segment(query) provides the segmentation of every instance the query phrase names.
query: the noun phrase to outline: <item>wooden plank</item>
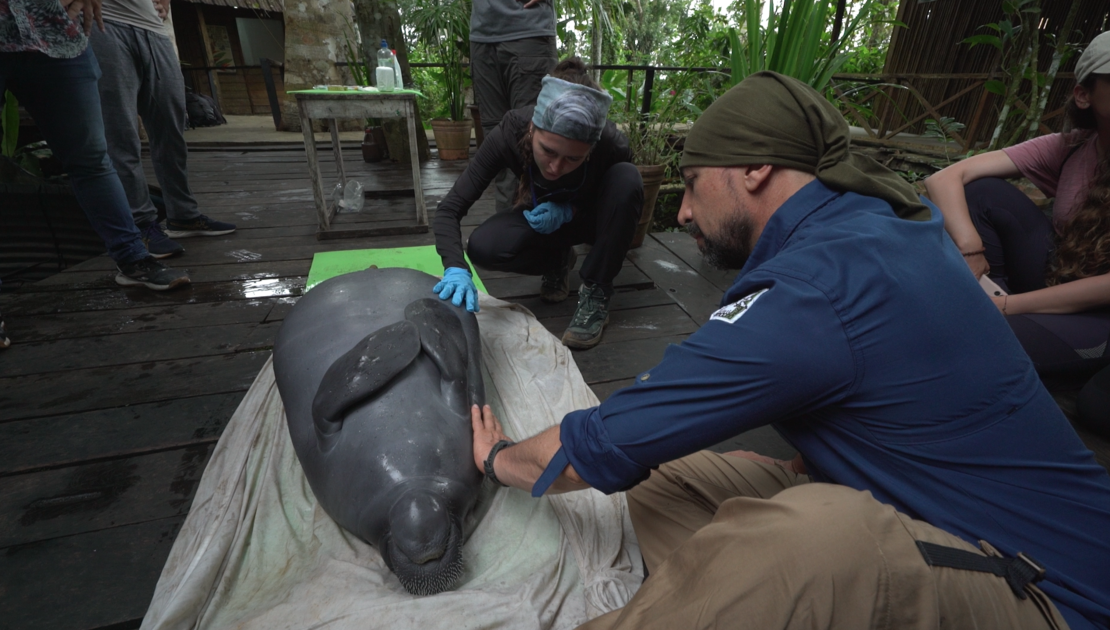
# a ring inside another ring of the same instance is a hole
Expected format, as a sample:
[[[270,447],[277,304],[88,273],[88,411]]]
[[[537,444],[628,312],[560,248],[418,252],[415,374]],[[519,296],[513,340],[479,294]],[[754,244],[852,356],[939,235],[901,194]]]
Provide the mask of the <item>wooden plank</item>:
[[[350,241],[318,242],[314,236],[240,240],[233,234],[223,237],[213,237],[189,242],[190,248],[189,254],[180,260],[183,264],[170,265],[188,270],[198,266],[239,262],[268,262],[284,260],[311,260],[315,253],[327,251],[339,251],[355,249],[407,247],[434,244],[434,236],[430,234],[402,236],[374,239],[354,243]],[[105,257],[98,257],[75,266],[75,270],[101,269],[112,271],[115,267],[111,260]],[[174,295],[181,291],[170,291],[165,295]],[[464,229],[464,237],[472,230]]]
[[[170,331],[186,328],[272,321],[267,319],[277,305],[290,298],[270,298],[258,300],[242,300],[141,308],[136,309],[65,313],[16,319],[8,317],[8,328],[17,338],[17,344],[78,338],[122,333]]]
[[[305,277],[274,278],[228,282],[198,283],[177,290],[165,292],[153,292],[142,288],[79,290],[63,292],[30,293],[14,299],[4,309],[5,316],[15,319],[48,314],[190,304],[298,296],[304,292]]]
[[[607,400],[612,393],[618,390],[633,384],[636,379],[623,379],[619,380],[603,382],[591,384],[590,387],[601,403]]]
[[[195,396],[245,391],[250,385],[271,353],[266,352],[242,352],[224,355],[144,364],[84,369],[52,374],[10,377],[0,377],[0,422],[72,413]]]
[[[7,477],[0,489],[0,548],[31,543],[66,536],[186,514],[215,443],[211,442],[171,450]]]
[[[540,288],[540,276],[517,276],[483,281],[490,295],[502,299],[515,301],[516,298],[538,296]],[[653,286],[651,279],[633,266],[622,268],[614,280],[614,287],[622,289],[647,289]],[[582,282],[577,271],[571,271],[570,276],[571,295],[575,295]]]
[[[299,260],[237,263],[218,261],[219,264],[187,266],[183,264],[176,264],[177,267],[187,269],[193,283],[205,283],[303,276],[307,276],[311,266],[311,259],[297,259]],[[21,292],[25,293],[47,291],[118,288],[113,276],[98,270],[71,270],[63,273],[56,274],[25,288]],[[172,264],[189,262],[185,259],[165,261]]]
[[[6,548],[0,559],[0,616],[6,627],[42,630],[76,630],[90,628],[137,628],[151,601],[156,583],[184,518],[179,516],[135,525],[107,529],[97,532]]]
[[[654,239],[646,238],[642,247],[629,252],[628,256],[639,269],[652,279],[657,286],[668,292],[675,301],[700,325],[706,323],[713,312],[718,308],[723,292],[712,283],[701,276],[682,260]]]
[[[656,288],[637,290],[633,289],[616,291],[611,299],[610,306],[610,311],[641,308],[664,305],[672,305],[676,303],[667,293]],[[512,300],[527,308],[539,319],[558,317],[571,317],[577,306],[577,301],[573,297],[556,304],[544,303],[539,296]]]
[[[688,266],[719,289],[723,294],[731,287],[737,276],[739,270],[720,270],[705,263],[704,258],[698,248],[695,240],[688,233],[680,232],[669,233],[665,232],[651,234],[648,238],[653,238],[682,260]]]
[[[79,463],[209,443],[218,439],[231,416],[243,398],[244,392],[236,392],[186,398],[28,420],[0,423],[0,477],[42,469],[69,466]]]
[[[250,323],[185,328],[179,329],[172,334],[161,331],[79,337],[67,339],[15,344],[6,351],[4,377],[10,377],[52,373],[87,368],[93,368],[227,354],[235,351],[256,350],[272,347],[278,325]]]
[[[610,314],[610,322],[605,328],[603,335],[603,343],[683,335],[689,335],[700,327],[678,306],[673,304],[661,306],[629,310],[613,310]],[[570,322],[571,316],[542,319],[542,324],[556,336],[561,336]]]
[[[604,382],[632,378],[658,364],[661,360],[667,345],[680,343],[687,336],[683,336],[643,339],[609,343],[603,343],[593,349],[573,352],[575,361],[587,383]]]

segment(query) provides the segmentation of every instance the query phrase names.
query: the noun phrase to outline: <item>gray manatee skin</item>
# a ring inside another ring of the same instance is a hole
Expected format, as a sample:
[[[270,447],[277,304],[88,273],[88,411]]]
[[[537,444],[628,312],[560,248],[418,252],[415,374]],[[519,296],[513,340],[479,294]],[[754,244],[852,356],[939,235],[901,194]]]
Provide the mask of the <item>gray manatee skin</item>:
[[[388,268],[345,274],[319,284],[301,298],[285,319],[274,345],[274,372],[286,412],[291,439],[310,486],[322,507],[336,522],[376,548],[407,590],[420,596],[450,589],[461,575],[464,526],[475,509],[483,479],[473,461],[470,404],[484,404],[479,331],[474,315],[439,299],[430,291],[438,279],[412,269]]]

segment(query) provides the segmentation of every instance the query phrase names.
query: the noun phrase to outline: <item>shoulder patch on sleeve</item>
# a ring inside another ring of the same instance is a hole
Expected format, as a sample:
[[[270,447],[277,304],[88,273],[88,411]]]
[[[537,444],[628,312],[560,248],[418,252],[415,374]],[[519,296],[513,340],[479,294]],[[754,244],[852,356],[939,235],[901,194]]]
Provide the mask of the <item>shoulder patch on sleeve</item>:
[[[711,320],[719,320],[728,323],[733,323],[748,311],[758,298],[769,290],[765,288],[748,295],[734,302],[719,309],[711,315]]]

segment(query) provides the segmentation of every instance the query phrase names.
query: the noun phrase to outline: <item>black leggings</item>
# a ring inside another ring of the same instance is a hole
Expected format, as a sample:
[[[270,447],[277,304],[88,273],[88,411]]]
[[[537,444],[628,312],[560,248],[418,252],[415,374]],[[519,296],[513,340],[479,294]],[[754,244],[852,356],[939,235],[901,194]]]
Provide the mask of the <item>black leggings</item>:
[[[998,178],[983,178],[966,185],[965,191],[971,218],[983,242],[990,271],[989,277],[1009,293],[1021,293],[1044,288],[1047,264],[1053,255],[1054,232],[1050,220],[1030,199],[1006,181]],[[1110,362],[1107,346],[1110,339],[1110,310],[1103,309],[1069,314],[1025,314],[1008,316],[1007,320],[1046,383],[1078,385]]]
[[[573,219],[549,235],[536,232],[528,223],[521,208],[495,215],[484,222],[471,234],[467,247],[468,257],[477,267],[495,271],[505,271],[530,275],[541,275],[553,270],[561,264],[568,248],[581,243],[590,243],[593,247],[581,266],[580,276],[586,282],[600,286],[608,296],[613,292],[613,280],[620,270],[632,239],[641,213],[643,201],[643,182],[638,170],[631,163],[618,163],[609,168],[601,179],[599,197],[578,210]]]
[[[1053,389],[1075,389],[1082,385],[1077,401],[1077,421],[1096,434],[1110,440],[1110,366],[1110,354],[1106,351],[1110,338],[1110,309],[1068,314],[1027,314],[1007,316],[1007,321],[1047,385]],[[966,185],[965,192],[972,220],[983,242],[992,280],[1010,293],[1021,293],[1044,288],[1047,265],[1053,256],[1054,234],[1050,220],[1028,197],[1003,179],[985,178]]]

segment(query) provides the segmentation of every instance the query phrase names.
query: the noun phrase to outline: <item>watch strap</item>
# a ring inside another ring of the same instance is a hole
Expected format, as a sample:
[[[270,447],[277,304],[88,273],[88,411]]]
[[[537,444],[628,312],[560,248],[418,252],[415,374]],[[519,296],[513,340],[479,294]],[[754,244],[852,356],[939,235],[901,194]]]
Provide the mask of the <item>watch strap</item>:
[[[492,481],[500,486],[507,487],[504,483],[499,480],[496,475],[494,469],[494,457],[504,448],[515,443],[509,440],[501,440],[493,446],[489,454],[484,462],[484,471],[486,476]]]

